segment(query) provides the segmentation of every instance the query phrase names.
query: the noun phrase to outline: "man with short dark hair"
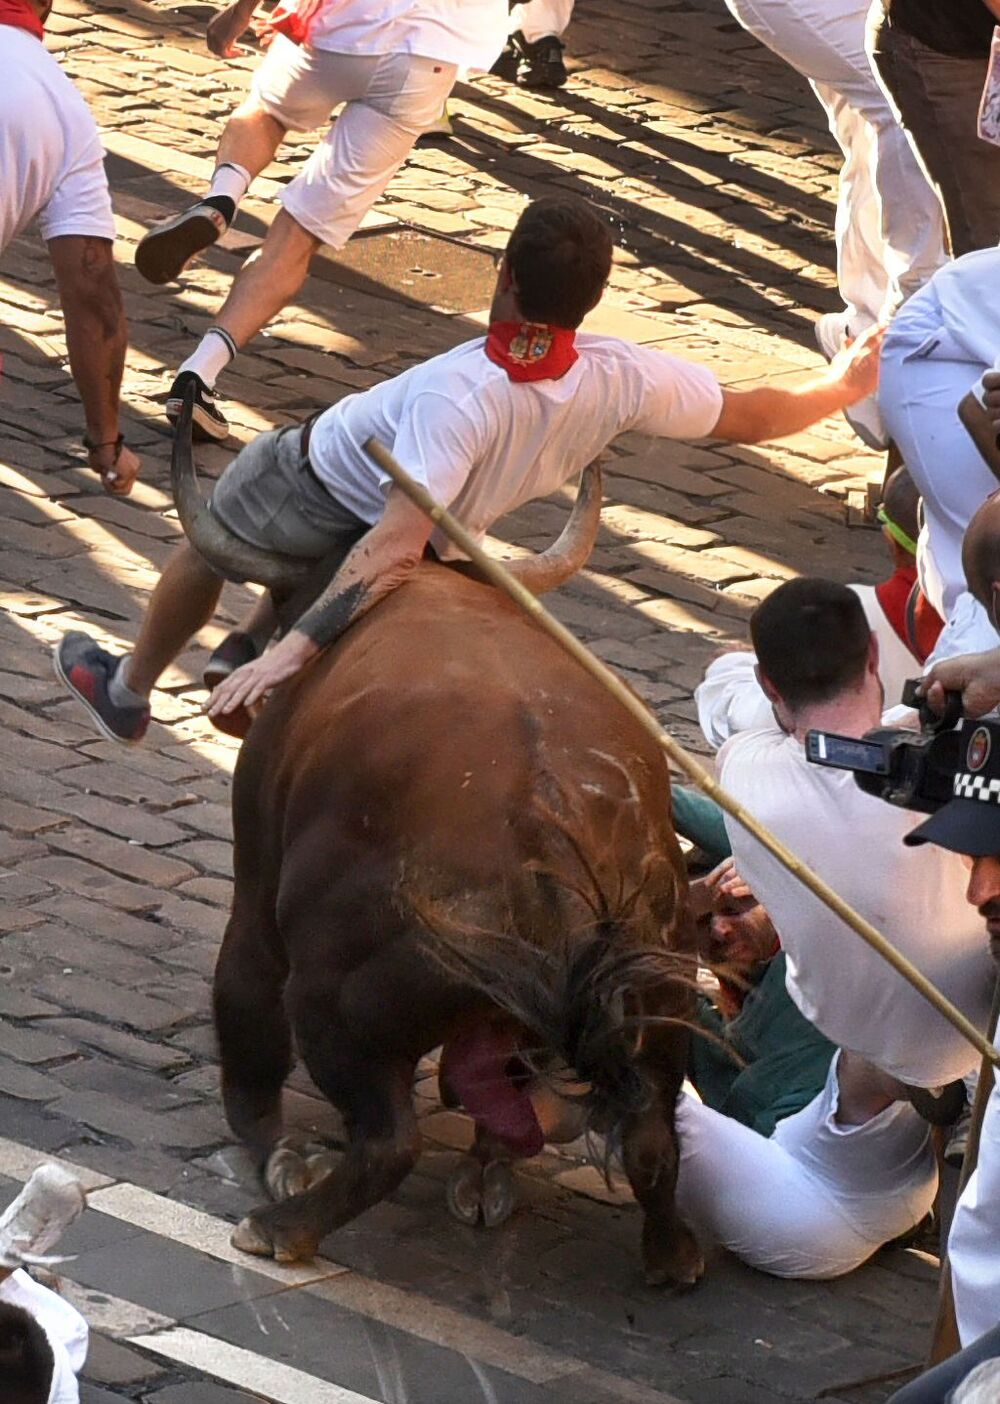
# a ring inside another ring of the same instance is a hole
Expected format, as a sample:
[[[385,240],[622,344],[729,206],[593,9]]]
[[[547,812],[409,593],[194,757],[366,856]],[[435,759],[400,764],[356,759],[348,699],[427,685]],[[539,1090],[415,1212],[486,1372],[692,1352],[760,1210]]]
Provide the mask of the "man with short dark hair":
[[[857,788],[851,773],[811,765],[805,757],[805,734],[813,728],[859,737],[882,723],[883,691],[878,675],[878,647],[856,595],[846,586],[806,577],[785,582],[759,606],[750,620],[759,680],[773,708],[774,725],[734,736],[719,751],[719,781],[856,909],[870,920],[975,1022],[985,1026],[989,969],[977,923],[964,904],[965,875],[960,859],[938,850],[915,855],[901,843],[920,817],[885,804]],[[727,820],[737,870],[771,916],[788,959],[787,988],[803,1014],[834,1042],[907,1085],[932,1089],[962,1077],[976,1063],[972,1048],[906,982],[772,858],[742,827]]]
[[[578,323],[600,300],[612,261],[609,224],[579,197],[559,195],[529,204],[515,227],[498,276],[488,333],[337,404],[302,425],[265,433],[236,457],[216,485],[211,512],[232,534],[258,548],[316,560],[342,548],[342,563],[323,593],[271,651],[239,668],[215,690],[211,712],[227,716],[254,703],[300,668],[409,575],[430,542],[441,557],[453,554],[448,542],[364,452],[371,437],[391,448],[403,465],[481,541],[494,521],[522,503],[549,494],[573,477],[619,433],[631,430],[675,438],[713,437],[746,442],[793,433],[871,392],[877,376],[877,334],[862,340],[827,370],[799,387],[723,390],[710,370],[617,338],[577,332]],[[129,743],[141,739],[150,717],[148,695],[163,670],[213,614],[222,582],[189,544],[173,554],[155,591],[134,652],[126,661],[112,656],[84,634],[68,634],[57,651],[57,670],[106,736]]]

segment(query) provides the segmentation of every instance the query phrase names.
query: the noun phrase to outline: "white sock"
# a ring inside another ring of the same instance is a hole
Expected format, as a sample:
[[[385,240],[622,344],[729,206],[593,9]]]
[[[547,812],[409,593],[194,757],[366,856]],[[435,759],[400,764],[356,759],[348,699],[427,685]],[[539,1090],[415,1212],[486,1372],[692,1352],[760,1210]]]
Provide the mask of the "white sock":
[[[115,706],[125,707],[147,705],[148,697],[132,690],[127,683],[127,666],[132,656],[128,655],[120,660],[118,665],[108,682],[108,694],[111,701]]]
[[[191,371],[198,375],[208,389],[214,388],[217,377],[235,356],[237,348],[230,335],[221,328],[209,328],[193,354],[179,367],[178,374],[185,371]]]
[[[245,194],[252,179],[250,172],[243,166],[233,162],[226,162],[219,165],[214,172],[207,195],[212,196],[224,196],[230,198],[237,206]]]

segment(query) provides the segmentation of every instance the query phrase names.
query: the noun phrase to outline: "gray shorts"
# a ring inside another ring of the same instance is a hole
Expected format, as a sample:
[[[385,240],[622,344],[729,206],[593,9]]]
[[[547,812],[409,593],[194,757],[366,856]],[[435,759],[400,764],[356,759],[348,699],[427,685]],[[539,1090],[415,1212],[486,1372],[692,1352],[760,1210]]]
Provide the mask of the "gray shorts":
[[[242,449],[219,477],[209,507],[221,524],[244,541],[259,548],[310,559],[326,557],[342,542],[345,555],[370,527],[340,503],[316,480],[301,450],[302,426],[297,425],[266,432]]]

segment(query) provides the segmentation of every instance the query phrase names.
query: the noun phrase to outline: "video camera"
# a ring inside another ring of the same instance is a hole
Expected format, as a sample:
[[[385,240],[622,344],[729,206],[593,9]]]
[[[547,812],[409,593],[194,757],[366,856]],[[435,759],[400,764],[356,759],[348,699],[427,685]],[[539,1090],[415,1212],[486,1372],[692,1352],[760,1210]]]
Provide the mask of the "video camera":
[[[904,728],[880,727],[869,731],[860,739],[812,729],[806,735],[806,757],[814,764],[853,771],[856,784],[867,793],[906,809],[932,814],[953,798],[955,773],[963,768],[962,733],[954,728],[962,715],[961,693],[947,693],[944,715],[934,714],[917,692],[920,680],[909,680],[904,686],[902,703],[919,711],[921,731]]]

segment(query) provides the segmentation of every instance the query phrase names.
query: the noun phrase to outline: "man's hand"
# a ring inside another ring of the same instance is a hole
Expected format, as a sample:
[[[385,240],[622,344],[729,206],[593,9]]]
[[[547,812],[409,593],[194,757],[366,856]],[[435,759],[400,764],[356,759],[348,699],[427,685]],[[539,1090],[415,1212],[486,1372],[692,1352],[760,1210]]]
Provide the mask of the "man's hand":
[[[293,629],[277,644],[259,658],[238,668],[213,691],[206,710],[208,716],[213,717],[232,713],[241,707],[249,707],[261,700],[276,686],[294,675],[320,651],[317,645],[304,635]]]
[[[114,496],[127,496],[131,491],[140,469],[140,461],[136,454],[124,443],[118,451],[116,441],[96,446],[88,451],[88,465],[98,473],[105,491]]]
[[[217,14],[209,23],[206,33],[206,45],[215,56],[228,59],[239,57],[240,53],[237,42],[250,26],[251,19],[258,0],[236,0]]]
[[[1000,435],[1000,371],[994,370],[984,374],[982,381],[984,389],[984,400],[986,408],[997,434]]]
[[[854,339],[833,358],[830,369],[852,398],[844,399],[844,407],[849,406],[875,393],[878,385],[880,355],[886,328],[884,324],[876,324]]]
[[[982,716],[1000,705],[1000,648],[990,651],[965,655],[935,664],[923,681],[922,690],[933,710],[942,715],[945,709],[945,692],[950,691],[962,692],[963,710],[968,717]]]

